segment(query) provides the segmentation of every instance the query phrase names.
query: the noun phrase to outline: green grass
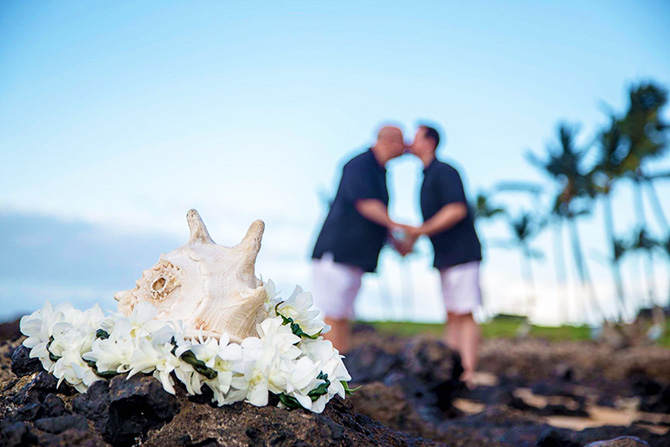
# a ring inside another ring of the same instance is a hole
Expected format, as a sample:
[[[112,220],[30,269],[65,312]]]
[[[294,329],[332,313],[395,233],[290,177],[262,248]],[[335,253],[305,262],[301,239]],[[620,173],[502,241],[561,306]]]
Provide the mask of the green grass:
[[[659,343],[660,346],[666,347],[670,348],[670,332],[666,332],[664,336],[660,338]]]
[[[392,321],[375,321],[365,323],[371,325],[379,332],[387,335],[410,336],[421,334],[442,335],[444,324],[435,323],[400,322]],[[554,327],[532,326],[528,336],[543,338],[552,341],[573,341],[590,339],[590,328],[583,326],[566,326]],[[512,316],[499,316],[488,322],[481,325],[483,338],[514,338],[523,322],[523,318]],[[670,335],[665,335],[667,340],[670,347]]]

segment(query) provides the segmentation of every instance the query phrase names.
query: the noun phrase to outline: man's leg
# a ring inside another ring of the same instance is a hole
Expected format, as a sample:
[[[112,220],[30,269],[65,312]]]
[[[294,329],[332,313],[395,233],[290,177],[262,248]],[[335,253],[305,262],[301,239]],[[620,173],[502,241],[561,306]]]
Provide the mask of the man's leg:
[[[448,311],[448,320],[445,333],[445,341],[449,347],[458,351],[461,357],[462,366],[464,370],[461,379],[466,382],[471,380],[476,369],[478,351],[480,335],[480,330],[479,326],[473,317],[472,313],[464,314],[459,314]]]
[[[322,313],[325,323],[331,326],[331,330],[323,334],[324,338],[331,341],[336,349],[342,354],[346,353],[351,347],[350,322],[354,314],[354,301],[361,286],[361,280],[363,273],[362,269],[355,267],[334,262],[331,256],[324,255],[323,259],[315,260],[313,267],[313,292],[314,304]]]
[[[447,312],[447,321],[444,332],[443,337],[446,344],[451,348],[460,352],[460,322],[458,314],[451,312]]]
[[[479,286],[479,263],[472,263],[441,270],[441,283],[448,319],[445,334],[445,340],[448,346],[459,352],[464,371],[461,380],[471,383],[476,367],[480,336],[480,328],[473,316],[472,311],[481,304],[481,296]]]
[[[331,330],[323,335],[325,339],[331,341],[333,345],[341,354],[345,354],[349,351],[351,344],[350,340],[351,334],[350,321],[347,319],[337,319],[326,317],[324,320],[326,324],[331,325]]]
[[[461,379],[469,383],[473,379],[476,368],[478,351],[480,336],[480,327],[474,319],[472,313],[459,316],[460,322],[460,344],[459,351],[461,356],[464,372]]]

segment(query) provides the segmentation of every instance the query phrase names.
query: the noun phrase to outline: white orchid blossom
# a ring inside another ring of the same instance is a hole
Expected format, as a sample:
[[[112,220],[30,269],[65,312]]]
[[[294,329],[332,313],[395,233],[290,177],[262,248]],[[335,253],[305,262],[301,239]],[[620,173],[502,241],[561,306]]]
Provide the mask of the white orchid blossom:
[[[149,303],[138,303],[130,316],[114,313],[106,316],[98,306],[82,312],[67,304],[52,305],[47,301],[44,308],[22,318],[19,327],[26,338],[23,343],[30,351],[30,358],[39,358],[44,368],[61,381],[67,382],[83,393],[95,382],[118,374],[127,373],[127,379],[137,374],[151,374],[160,381],[167,392],[175,393],[175,379],[184,385],[189,395],[201,394],[203,385],[212,390],[214,400],[219,406],[245,401],[257,406],[267,405],[272,394],[279,396],[280,406],[301,407],[320,413],[334,395],[345,396],[344,382],[351,379],[337,350],[319,335],[330,329],[318,317],[318,311],[312,309],[312,297],[298,286],[285,302],[278,297],[272,280],[263,284],[269,297],[264,306],[269,316],[257,326],[258,337],[245,338],[240,344],[231,343],[229,335],[224,333],[218,338],[186,338],[187,329],[182,321],[165,321],[156,319],[157,310]]]
[[[298,324],[304,333],[310,336],[316,336],[329,331],[331,326],[326,325],[322,320],[318,319],[319,311],[313,308],[313,300],[310,292],[304,292],[300,286],[296,286],[293,292],[289,298],[276,304],[276,313]]]

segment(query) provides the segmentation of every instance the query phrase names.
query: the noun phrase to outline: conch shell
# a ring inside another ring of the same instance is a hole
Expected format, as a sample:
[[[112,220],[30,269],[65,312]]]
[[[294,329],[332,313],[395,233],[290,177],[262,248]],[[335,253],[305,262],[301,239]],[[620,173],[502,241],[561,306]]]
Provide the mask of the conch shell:
[[[224,332],[228,333],[231,340],[238,343],[246,337],[257,336],[256,325],[268,316],[264,306],[267,294],[261,280],[255,276],[255,263],[260,247],[265,224],[259,219],[252,223],[241,243],[233,247],[220,246],[214,243],[197,211],[193,209],[186,214],[191,236],[188,243],[166,254],[161,255],[158,262],[151,268],[144,271],[133,289],[115,293],[114,297],[118,302],[118,310],[128,316],[138,302],[150,302],[159,310],[156,318],[164,320],[183,320],[186,324],[188,337],[200,334],[218,338]]]

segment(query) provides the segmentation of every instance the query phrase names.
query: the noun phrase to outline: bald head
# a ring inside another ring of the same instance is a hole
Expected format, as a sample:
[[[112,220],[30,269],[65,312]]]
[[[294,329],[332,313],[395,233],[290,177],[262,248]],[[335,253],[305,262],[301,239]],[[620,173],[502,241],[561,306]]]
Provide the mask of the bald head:
[[[376,144],[373,148],[378,158],[384,162],[402,155],[405,148],[405,144],[401,129],[395,126],[383,126],[378,132]]]
[[[402,131],[398,127],[392,126],[384,126],[378,131],[377,141],[391,142],[395,139],[402,138]]]

